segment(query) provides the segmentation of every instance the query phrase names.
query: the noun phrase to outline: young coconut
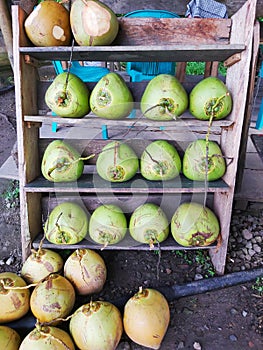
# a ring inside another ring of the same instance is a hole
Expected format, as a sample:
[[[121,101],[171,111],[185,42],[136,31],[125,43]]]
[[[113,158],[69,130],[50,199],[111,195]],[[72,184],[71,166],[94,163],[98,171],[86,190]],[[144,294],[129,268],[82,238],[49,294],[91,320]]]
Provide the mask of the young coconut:
[[[35,46],[62,46],[69,45],[71,41],[72,34],[71,33],[69,12],[62,4],[52,0],[48,1],[46,0],[38,4],[25,20],[24,25],[25,30],[28,37]]]
[[[154,244],[162,242],[168,237],[169,231],[169,223],[167,218],[165,214],[161,208],[157,205],[152,203],[145,203],[135,209],[131,216],[129,224],[129,231],[132,237],[137,241],[143,243],[148,243],[152,248]]]
[[[125,216],[123,212],[120,207],[110,204],[102,205],[96,208],[92,214],[90,218],[89,230],[89,234],[92,240],[97,243],[101,244],[104,246],[115,244],[121,241],[124,237],[126,233],[127,229],[127,221]]]
[[[198,140],[191,142],[186,149],[183,158],[183,174],[189,179],[195,181],[203,181],[206,179],[209,181],[213,181],[221,178],[224,174],[226,170],[226,163],[223,157],[222,152],[219,146],[216,142],[202,139],[198,139]]]
[[[52,273],[61,272],[64,263],[62,258],[59,254],[54,251],[47,249],[40,249],[38,250],[32,250],[29,256],[23,264],[21,271],[21,275],[25,280],[28,284],[33,284],[37,283]]]
[[[157,181],[161,180],[164,181],[173,179],[178,176],[181,170],[181,160],[179,155],[175,147],[167,141],[163,140],[158,140],[151,143],[146,147],[141,156],[140,167],[141,175],[148,180]]]
[[[19,349],[20,350],[52,350],[50,349],[59,350],[76,350],[72,339],[69,334],[65,331],[56,327],[50,326],[45,326],[37,324],[35,328],[24,338]]]
[[[105,301],[91,301],[90,303],[82,305],[79,309],[76,310],[70,320],[69,326],[70,332],[76,344],[79,349],[104,350],[115,350],[117,347],[122,335],[123,329],[122,317],[120,312],[117,307],[110,303]]]
[[[45,94],[45,101],[48,107],[56,114],[61,117],[76,118],[81,118],[90,112],[89,98],[90,94],[89,90],[83,81],[76,75],[71,73],[63,72],[55,77],[55,78],[51,84],[48,88]]]
[[[85,211],[79,204],[71,202],[64,202],[59,204],[52,210],[47,219],[44,226],[44,230],[46,239],[52,243],[57,244],[74,244],[78,243],[84,239],[88,232],[88,217]]]
[[[26,315],[29,310],[29,306],[30,294],[29,289],[27,289],[27,285],[23,278],[12,272],[4,272],[0,274],[0,323],[6,323],[17,320],[21,318]]]
[[[64,266],[64,276],[71,282],[74,287],[77,294],[82,295],[87,295],[95,293],[99,293],[103,288],[106,281],[107,272],[105,263],[102,257],[96,252],[90,249],[78,249],[71,254],[67,259]]]
[[[130,146],[124,143],[117,141],[113,141],[104,146],[97,159],[96,164],[96,168],[99,175],[101,177],[105,180],[112,182],[122,182],[130,180],[136,173],[139,167],[139,161],[137,156],[133,150]]]
[[[75,301],[75,292],[74,288],[70,282],[64,277],[60,275],[56,274],[52,274],[37,284],[32,293],[30,299],[30,305],[33,315],[37,318],[40,323],[47,323],[52,322],[53,326],[59,323],[60,319],[69,315],[73,308]]]
[[[70,23],[73,35],[77,43],[81,46],[89,46],[110,45],[116,37],[118,33],[119,27],[119,23],[117,17],[111,9],[105,4],[97,0],[75,0],[71,6],[70,17]]]
[[[134,296],[129,299],[125,305],[124,310],[123,323],[125,332],[131,340],[140,345],[153,349],[159,349],[168,327],[170,319],[170,312],[168,302],[162,294],[156,290],[148,288],[149,289],[144,289],[140,288],[138,292]]]
[[[190,246],[201,246],[199,247],[207,246],[215,242],[219,235],[220,231],[220,227],[219,222],[215,214],[209,208],[202,205],[198,203],[192,202],[187,202],[180,205],[175,212],[172,218],[171,223],[171,232],[173,237],[177,243],[183,246],[189,247]]]
[[[207,77],[199,82],[192,90],[189,96],[189,110],[192,115],[196,118],[202,120],[210,120],[211,116],[215,120],[223,119],[228,116],[231,111],[232,107],[232,98],[226,86],[219,78],[213,77]]]
[[[82,175],[84,168],[84,161],[95,156],[93,154],[87,157],[82,158],[77,150],[72,146],[66,142],[61,140],[54,140],[49,144],[45,150],[42,160],[41,166],[41,170],[44,177],[48,180],[54,182],[66,182],[75,181]]]
[[[127,117],[133,109],[133,97],[127,85],[123,78],[118,73],[110,72],[100,79],[95,86],[92,91],[90,97],[90,107],[93,113],[99,117],[107,119],[121,119]]]
[[[5,326],[1,325],[3,326],[0,326],[0,349],[7,350],[18,350],[21,343],[21,338],[19,334],[13,329],[11,327]]]
[[[188,95],[183,86],[175,76],[167,74],[160,74],[155,77],[148,83],[144,92],[141,99],[141,110],[144,116],[149,119],[162,121],[169,120],[175,120],[179,116],[187,109],[188,105]]]

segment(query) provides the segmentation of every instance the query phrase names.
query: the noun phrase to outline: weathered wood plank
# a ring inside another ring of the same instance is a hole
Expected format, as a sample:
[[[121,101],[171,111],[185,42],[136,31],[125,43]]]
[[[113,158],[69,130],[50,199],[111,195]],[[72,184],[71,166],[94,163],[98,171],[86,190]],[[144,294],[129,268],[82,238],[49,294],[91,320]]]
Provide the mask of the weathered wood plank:
[[[88,239],[84,239],[84,240],[77,244],[71,245],[73,244],[65,245],[55,245],[45,240],[41,244],[42,248],[51,249],[83,249],[88,248],[94,250],[99,250],[103,249],[108,250],[134,250],[149,251],[150,249],[149,245],[145,244],[141,244],[132,239],[127,233],[125,237],[122,241],[115,245],[109,245],[105,248],[101,245],[92,242]],[[161,251],[178,250],[211,249],[215,247],[216,243],[210,246],[204,247],[185,247],[181,246],[177,243],[175,241],[170,235],[165,241],[160,244],[160,248],[157,244],[150,250],[155,250],[157,251],[161,249]],[[33,248],[37,249],[39,247],[41,239],[42,239],[43,235],[39,235],[33,242]]]
[[[28,128],[23,119],[23,113],[33,114],[37,112],[37,69],[24,63],[24,57],[19,53],[20,39],[20,31],[23,26],[23,21],[26,15],[18,7],[14,6],[12,15],[14,20],[12,24],[13,28],[14,67],[15,88],[16,106],[17,133],[18,149],[20,189],[20,205],[22,250],[24,260],[30,254],[31,240],[39,231],[41,227],[41,214],[40,195],[31,193],[26,194],[24,190],[25,183],[30,181],[38,176],[40,171],[38,144],[39,130],[36,128]],[[30,214],[34,211],[34,215]]]
[[[194,36],[199,45],[204,44],[211,44],[215,43],[220,44],[226,44],[229,42],[229,38],[231,25],[231,20],[223,19],[211,19],[191,18],[187,19],[165,18],[121,18],[119,21],[120,26],[119,33],[114,43],[116,45],[135,45],[139,46],[147,44],[148,45],[160,45],[160,43],[165,43],[165,45],[180,44],[184,44],[186,45],[193,42],[193,36]]]
[[[228,167],[228,170],[223,178],[230,187],[229,193],[215,193],[214,204],[215,211],[219,218],[221,227],[222,243],[220,249],[211,250],[210,253],[213,263],[218,273],[223,274],[224,272],[231,218],[232,208],[236,178],[237,168],[243,123],[245,116],[245,110],[247,98],[247,93],[249,86],[249,77],[252,53],[253,38],[255,14],[257,0],[248,0],[245,4],[232,18],[232,25],[231,38],[230,42],[235,42],[238,40],[246,45],[246,50],[241,53],[241,60],[228,68],[226,84],[234,97],[231,119],[234,120],[233,128],[223,130],[220,143],[223,153],[234,160]]]
[[[73,54],[73,60],[86,61],[104,61],[113,62],[117,61],[124,62],[142,61],[144,62],[155,61],[164,62],[171,61],[171,56],[175,62],[202,61],[224,61],[235,54],[241,52],[245,49],[244,45],[237,44],[227,45],[213,44],[215,45],[201,45],[197,44],[189,45],[179,44],[177,45],[141,46],[102,46],[94,48],[95,47],[74,47]],[[21,53],[30,55],[35,58],[51,61],[56,60],[69,61],[71,54],[71,47],[59,47],[46,49],[42,47],[36,47],[32,48],[26,47],[21,47],[20,50]]]
[[[141,116],[140,111],[137,110],[138,114],[138,118],[130,118],[122,119],[117,121],[104,119],[97,117],[91,113],[87,116],[80,119],[72,118],[66,118],[56,117],[48,115],[44,115],[25,116],[25,121],[34,123],[38,122],[48,124],[55,122],[59,124],[71,126],[80,126],[90,128],[90,127],[98,129],[103,126],[111,126],[119,128],[124,127],[130,127],[141,126],[146,127],[150,132],[150,130],[162,127],[162,128],[187,129],[190,127],[198,129],[205,128],[209,127],[207,121],[202,121],[198,120],[191,116],[189,112],[186,112],[176,120],[170,121],[153,121]],[[233,122],[226,119],[214,121],[211,131],[213,132],[213,129],[217,129],[223,127],[227,127],[232,126]]]
[[[142,178],[139,174],[135,175],[133,179],[124,183],[110,183],[99,177],[96,173],[92,174],[83,174],[78,181],[70,183],[53,183],[41,177],[30,183],[25,186],[25,191],[29,193],[44,193],[48,192],[55,193],[70,193],[78,191],[81,193],[90,193],[103,194],[108,193],[131,194],[135,192],[143,194],[155,193],[162,194],[193,193],[204,193],[206,190],[203,182],[191,181],[182,176],[177,177],[176,179],[169,181],[148,181]],[[229,190],[227,185],[221,180],[210,182],[208,185],[207,191],[212,193],[217,192],[228,192]]]

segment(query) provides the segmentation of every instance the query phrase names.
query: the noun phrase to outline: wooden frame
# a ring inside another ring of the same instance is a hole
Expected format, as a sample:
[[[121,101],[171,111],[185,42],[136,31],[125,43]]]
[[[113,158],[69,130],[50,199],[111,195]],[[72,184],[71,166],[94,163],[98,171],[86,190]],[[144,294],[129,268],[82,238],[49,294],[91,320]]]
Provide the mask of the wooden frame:
[[[80,145],[91,138],[96,147],[101,147],[100,125],[107,124],[111,135],[117,135],[119,131],[132,126],[133,121],[126,120],[118,121],[100,121],[91,114],[80,120],[60,119],[52,119],[45,109],[41,100],[46,87],[45,83],[39,83],[37,67],[39,59],[53,59],[68,60],[71,47],[39,48],[30,46],[23,29],[23,22],[27,14],[17,6],[13,6],[14,66],[15,72],[16,105],[21,208],[21,235],[23,255],[24,260],[29,254],[32,244],[37,245],[36,237],[42,232],[43,218],[43,203],[51,193],[74,193],[83,197],[86,201],[94,194],[112,193],[116,196],[124,194],[129,195],[155,194],[159,195],[163,193],[186,196],[190,194],[194,197],[208,191],[212,197],[212,206],[220,221],[222,240],[220,248],[210,247],[209,251],[215,268],[218,274],[224,273],[237,168],[242,129],[244,120],[251,60],[254,22],[257,0],[250,0],[229,20],[179,19],[162,19],[157,21],[141,19],[120,19],[122,26],[122,33],[116,40],[116,44],[108,47],[76,47],[73,52],[73,60],[122,61],[165,61],[169,60],[184,62],[191,60],[213,62],[233,59],[227,73],[226,83],[232,95],[234,103],[232,112],[225,120],[213,122],[211,137],[218,141],[226,157],[232,160],[223,179],[220,183],[209,184],[207,189],[204,184],[195,185],[182,182],[177,186],[149,184],[140,187],[106,186],[89,187],[85,177],[77,184],[70,186],[49,184],[41,178],[40,168],[42,139],[39,129],[42,125],[49,124],[53,121],[60,122],[72,131],[66,135],[67,139],[74,139],[77,128],[79,135],[76,144]],[[139,134],[139,139],[172,139],[184,143],[196,135],[204,137],[207,129],[207,123],[193,119],[187,112],[180,122],[156,123],[138,119],[136,126],[144,128]],[[164,35],[167,30],[180,25],[182,36],[178,35],[175,43],[168,35],[167,41],[160,45],[154,41],[154,27],[160,35]],[[152,30],[147,47],[136,36],[130,37],[125,34],[133,32],[132,28],[140,31],[145,26],[150,26]],[[201,28],[209,26],[210,30],[209,35],[204,35],[196,45],[195,32],[190,32],[197,27]],[[139,102],[138,83],[130,85]],[[66,137],[63,133],[57,133],[53,138]],[[125,136],[125,132],[119,135]]]

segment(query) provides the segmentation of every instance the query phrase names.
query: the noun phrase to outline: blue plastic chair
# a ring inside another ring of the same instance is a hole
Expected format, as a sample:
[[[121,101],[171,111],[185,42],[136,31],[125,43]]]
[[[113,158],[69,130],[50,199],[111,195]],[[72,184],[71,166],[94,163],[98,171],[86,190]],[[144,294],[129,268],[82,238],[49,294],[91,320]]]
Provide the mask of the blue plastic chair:
[[[260,107],[256,123],[256,129],[260,130],[261,129],[263,128],[263,98],[262,98]],[[260,70],[259,75],[260,76],[258,77],[263,78],[263,63],[262,61]]]
[[[109,68],[104,67],[92,66],[83,66],[77,61],[72,61],[71,67],[70,68],[70,72],[78,76],[82,81],[87,82],[95,82],[99,81],[102,77],[110,72]],[[67,71],[67,69],[63,69],[62,62],[60,61],[53,61],[53,64],[56,74],[59,74]]]
[[[175,70],[176,64],[175,62],[127,62],[126,69],[127,72],[130,76],[132,82],[136,82],[144,80],[150,80],[154,77],[159,74],[175,74]],[[164,18],[181,18],[177,14],[169,11],[163,10],[138,10],[127,13],[124,17],[143,17]]]

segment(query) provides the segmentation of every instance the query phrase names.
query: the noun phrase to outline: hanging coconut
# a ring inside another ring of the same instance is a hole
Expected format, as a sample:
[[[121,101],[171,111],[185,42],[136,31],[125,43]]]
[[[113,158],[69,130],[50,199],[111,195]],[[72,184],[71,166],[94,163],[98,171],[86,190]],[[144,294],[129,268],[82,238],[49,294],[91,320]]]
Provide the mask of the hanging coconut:
[[[136,294],[127,301],[124,308],[123,323],[125,332],[131,340],[140,345],[153,349],[159,349],[168,327],[170,319],[170,312],[168,302],[162,294],[156,290],[148,288],[149,289],[144,289],[140,288]]]
[[[113,141],[104,146],[97,159],[96,164],[96,168],[99,175],[105,180],[112,182],[122,182],[130,180],[136,173],[139,167],[138,157],[130,146],[124,143],[117,141]]]
[[[93,113],[99,117],[107,119],[121,119],[127,117],[133,109],[133,97],[127,85],[123,78],[118,73],[110,72],[101,78],[97,83],[93,89],[90,96],[90,107]]]
[[[53,322],[51,323],[55,325],[60,321],[56,319],[59,319],[68,316],[73,308],[75,301],[75,293],[74,288],[70,282],[64,277],[60,275],[56,274],[52,274],[37,284],[32,293],[30,299],[30,307],[33,314],[38,320],[41,323]]]
[[[23,264],[21,271],[21,275],[27,283],[32,284],[38,283],[41,280],[49,275],[49,274],[58,272],[62,270],[64,262],[62,258],[59,254],[54,251],[47,249],[39,249],[38,251],[32,250],[31,253]]]
[[[3,326],[0,326],[0,349],[7,350],[18,350],[21,343],[21,338],[19,334],[13,329],[11,327],[5,326],[1,325]]]
[[[207,246],[215,242],[219,235],[220,231],[219,221],[213,211],[207,207],[206,207],[201,204],[193,202],[185,202],[178,207],[173,216],[171,222],[171,232],[173,237],[177,243],[183,246],[201,246],[199,247]]]
[[[207,141],[203,139],[198,139],[198,140],[191,142],[186,149],[183,158],[183,173],[188,179],[196,181],[204,181],[206,178],[208,181],[212,181],[220,179],[225,173],[226,169],[226,163],[221,150],[219,146],[216,142],[212,141]]]
[[[162,121],[169,120],[175,120],[179,116],[187,109],[188,105],[188,95],[183,86],[175,76],[167,74],[160,74],[155,77],[149,81],[143,94],[141,100],[141,110],[144,116],[149,119]]]
[[[129,226],[129,231],[131,235],[136,241],[149,244],[151,248],[157,242],[161,243],[168,237],[169,231],[169,223],[167,218],[165,214],[161,208],[157,205],[153,203],[146,203],[136,208],[132,214],[130,219]]]
[[[35,46],[64,46],[70,44],[72,35],[70,25],[70,16],[68,11],[62,4],[52,0],[48,1],[46,0],[39,3],[29,15],[26,19],[24,23],[25,30],[28,37]]]
[[[90,249],[78,249],[71,254],[67,259],[64,266],[64,276],[71,282],[74,287],[77,294],[83,295],[87,295],[97,293],[101,291],[106,281],[107,272],[105,263],[102,257],[96,252]]]
[[[25,288],[27,285],[23,278],[12,272],[2,272],[0,275],[0,323],[5,323],[17,320],[21,318],[26,315],[29,310],[29,304],[30,294],[29,289]]]
[[[232,107],[232,98],[228,89],[222,80],[218,78],[214,77],[209,77],[200,81],[192,90],[189,96],[189,110],[192,115],[196,118],[202,120],[209,120],[212,116],[214,120],[222,119],[228,116],[231,111]]]
[[[45,101],[48,107],[56,114],[61,117],[76,118],[80,118],[84,116],[90,112],[89,100],[90,94],[89,90],[83,81],[79,77],[72,73],[63,72],[63,73],[57,75],[51,84],[48,88],[45,94]]]
[[[116,37],[118,33],[119,27],[119,23],[117,17],[111,9],[105,4],[99,1],[95,0],[75,0],[71,6],[70,17],[70,23],[73,35],[77,43],[81,46],[87,46],[110,45]]]
[[[50,349],[59,350],[76,350],[72,339],[69,334],[65,331],[56,327],[50,326],[43,326],[37,325],[23,340],[19,349],[20,350],[52,350]]]
[[[64,141],[60,140],[53,140],[47,147],[44,153],[41,165],[41,170],[44,177],[48,180],[54,182],[66,182],[75,181],[82,175],[84,167],[84,163],[78,151],[73,147]]]
[[[88,230],[88,217],[85,210],[77,203],[69,202],[64,202],[59,204],[52,210],[47,219],[44,226],[44,230],[46,239],[52,243],[57,244],[74,244],[78,243],[84,239],[87,234]]]
[[[115,350],[117,347],[122,335],[123,329],[122,318],[120,312],[117,307],[110,303],[105,301],[91,301],[90,303],[83,305],[78,309],[75,312],[70,320],[69,329],[74,340],[79,349],[102,350]]]
[[[163,140],[158,140],[151,143],[146,147],[141,156],[140,166],[141,174],[146,179],[154,181],[162,180],[164,181],[173,179],[178,176],[181,170],[181,160],[179,155],[175,147],[167,141]]]
[[[89,230],[89,234],[92,240],[97,243],[102,244],[105,246],[118,243],[123,239],[126,233],[127,229],[127,221],[125,216],[121,208],[115,205],[108,204],[106,205],[102,205],[96,208],[92,214],[90,218]]]

